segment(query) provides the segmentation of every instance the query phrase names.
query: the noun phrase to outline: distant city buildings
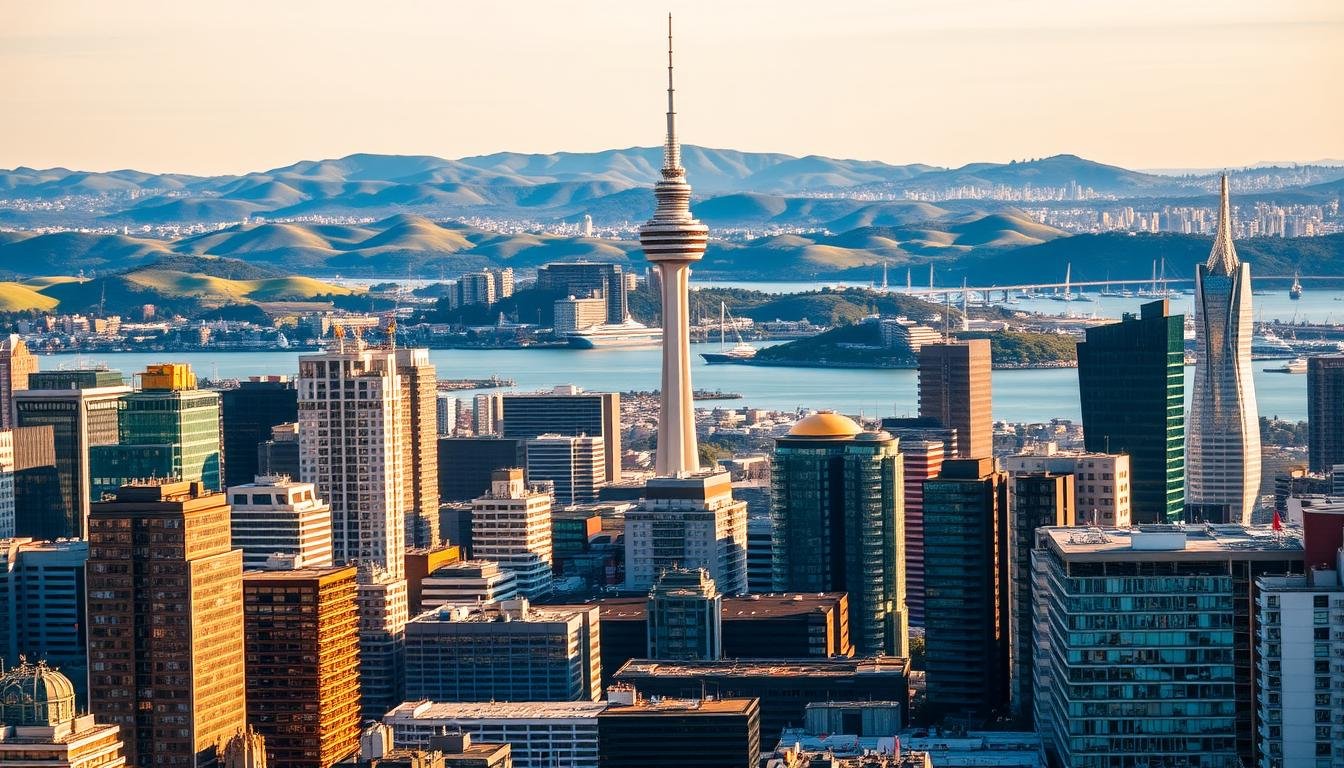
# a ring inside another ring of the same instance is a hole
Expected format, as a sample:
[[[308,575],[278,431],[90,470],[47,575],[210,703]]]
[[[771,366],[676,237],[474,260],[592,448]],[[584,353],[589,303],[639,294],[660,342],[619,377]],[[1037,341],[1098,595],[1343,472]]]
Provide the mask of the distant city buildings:
[[[556,435],[594,438],[602,442],[604,481],[613,482],[621,479],[621,402],[619,392],[587,392],[575,386],[559,386],[548,392],[503,395],[500,399],[503,438],[531,440],[543,435]],[[563,494],[556,495],[563,500]]]
[[[15,392],[27,389],[29,385],[28,377],[39,370],[40,365],[37,357],[30,352],[21,337],[16,334],[9,334],[0,340],[0,429],[11,429],[16,425],[14,409],[14,398]]]

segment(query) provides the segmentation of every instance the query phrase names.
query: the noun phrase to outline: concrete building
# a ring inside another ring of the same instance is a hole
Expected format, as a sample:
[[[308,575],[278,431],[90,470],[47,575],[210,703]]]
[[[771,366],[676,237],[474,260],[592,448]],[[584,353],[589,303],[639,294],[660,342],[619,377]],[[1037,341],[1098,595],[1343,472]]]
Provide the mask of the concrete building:
[[[821,412],[800,420],[776,444],[772,484],[774,535],[774,586],[777,591],[812,592],[843,591],[849,593],[852,637],[860,654],[908,656],[908,623],[905,613],[905,561],[904,554],[903,461],[896,439],[886,432],[865,432],[859,424],[837,413]]]
[[[606,768],[723,768],[727,766],[755,766],[760,756],[760,709],[758,700],[751,697],[669,698],[645,699],[629,686],[615,686],[608,689],[608,705],[598,716],[600,764]],[[650,751],[649,744],[658,744],[657,748]]]
[[[462,561],[464,557],[462,547],[454,544],[442,544],[431,548],[408,549],[405,556],[405,572],[407,584],[407,595],[409,615],[413,616],[423,612],[424,597],[423,593],[425,579],[440,568]]]
[[[439,486],[441,503],[470,501],[490,491],[492,472],[513,467],[521,467],[526,465],[525,440],[487,436],[483,437],[462,437],[440,438],[438,442],[439,470]]]
[[[989,340],[978,339],[963,342],[922,345],[919,351],[919,417],[937,420],[943,427],[956,430],[958,439],[956,456],[960,458],[985,458],[993,455],[993,424],[991,408],[991,356]]]
[[[69,678],[42,663],[32,664],[24,661],[0,674],[0,766],[42,766],[46,768],[120,768],[127,765],[120,731],[116,725],[99,722],[92,714],[77,714],[74,689]]]
[[[1085,447],[1091,453],[1130,455],[1131,507],[1138,522],[1174,522],[1184,519],[1185,484],[1184,317],[1170,314],[1167,298],[1143,305],[1138,316],[1126,313],[1121,322],[1087,329],[1086,340],[1078,344],[1079,385]],[[1096,524],[1125,527],[1128,523],[1105,521],[1105,508],[1098,508],[1104,515]],[[1080,497],[1080,509],[1085,517],[1089,508]]]
[[[118,440],[118,414],[120,397],[131,392],[118,371],[89,369],[39,372],[29,375],[29,388],[13,393],[17,426],[48,426],[52,428],[57,471],[60,485],[61,503],[57,514],[29,516],[19,509],[16,524],[16,534],[40,539],[83,538],[87,536],[86,521],[91,500],[89,457],[90,447],[115,444]]]
[[[560,702],[524,702],[482,701],[461,703],[419,701],[403,703],[387,713],[382,722],[391,728],[396,746],[403,748],[428,748],[432,738],[458,731],[469,733],[475,740],[510,743],[515,768],[554,768],[557,764],[570,768],[599,768],[599,750],[598,717],[608,706],[607,702],[590,701]]]
[[[455,434],[462,401],[455,396],[447,392],[438,392],[436,398],[436,430],[439,438],[451,437]]]
[[[254,482],[229,488],[227,493],[231,508],[231,546],[243,550],[244,569],[263,568],[270,556],[277,554],[295,556],[299,567],[312,568],[332,566],[331,508],[317,496],[314,484],[296,482],[283,477],[257,476]]]
[[[1223,177],[1218,227],[1212,251],[1206,263],[1197,267],[1195,305],[1196,355],[1193,397],[1187,422],[1186,447],[1186,495],[1188,504],[1197,505],[1210,520],[1214,508],[1221,509],[1223,521],[1248,523],[1257,502],[1261,477],[1260,429],[1251,358],[1253,316],[1250,265],[1239,261],[1232,239],[1232,224],[1227,178]]]
[[[0,540],[0,614],[7,619],[0,623],[0,658],[16,661],[22,657],[41,660],[64,673],[74,684],[77,703],[87,710],[87,626],[85,598],[85,569],[88,556],[88,542],[79,540],[37,541],[26,538]]]
[[[90,709],[98,719],[120,727],[128,765],[216,766],[222,743],[246,725],[241,552],[230,548],[229,511],[224,494],[208,492],[201,483],[175,482],[122,487],[112,499],[93,504],[89,520],[89,556],[86,571]]]
[[[560,337],[606,323],[607,319],[607,299],[602,297],[577,298],[571,295],[566,298],[555,300],[553,307],[553,331],[556,336]]]
[[[16,334],[9,334],[0,340],[0,429],[10,429],[16,426],[14,410],[14,393],[29,388],[29,375],[38,371],[40,366],[37,357],[30,352],[20,336]]]
[[[728,473],[703,473],[681,477],[657,477],[649,480],[639,506],[625,513],[626,589],[641,591],[651,589],[659,573],[676,566],[705,569],[726,596],[746,592],[746,503],[733,499]]]
[[[437,701],[569,701],[596,700],[601,692],[598,616],[597,608],[577,609],[531,606],[525,598],[493,605],[449,606],[424,613],[408,623],[406,635],[407,653],[406,676],[407,698]]]
[[[1310,471],[1318,473],[1329,473],[1336,464],[1344,464],[1344,354],[1312,356],[1308,360],[1307,398],[1308,406],[1309,457],[1308,466]]]
[[[529,482],[552,482],[555,503],[566,506],[597,501],[599,489],[607,483],[604,444],[601,438],[552,434],[543,434],[526,441],[526,475]]]
[[[552,494],[547,490],[525,483],[521,469],[506,469],[493,473],[491,492],[473,501],[472,518],[472,554],[474,558],[493,561],[516,575],[519,595],[533,600],[553,591],[551,520]]]
[[[1076,510],[1074,497],[1075,475],[1043,471],[1016,475],[1011,480],[1009,519],[1010,534],[1009,565],[1012,593],[1010,609],[1011,679],[1010,703],[1013,713],[1019,717],[1029,718],[1034,710],[1032,702],[1034,691],[1033,575],[1031,564],[1031,554],[1036,544],[1036,529],[1043,527],[1066,527],[1075,525]]]
[[[604,393],[586,392],[574,386],[557,386],[550,392],[526,394],[505,394],[500,400],[502,411],[502,435],[507,438],[529,440],[544,435],[586,436],[600,440],[602,444],[605,481],[615,481],[621,478],[621,413],[619,393]]]
[[[1009,695],[1009,628],[1011,595],[1009,572],[1008,479],[991,458],[946,460],[939,477],[924,483],[927,702],[937,716],[956,716],[976,724],[1006,712]]]
[[[248,722],[265,740],[265,750],[274,764],[302,768],[327,768],[357,751],[360,725],[359,666],[359,627],[356,598],[356,568],[349,566],[249,572],[243,579],[244,630],[247,690],[246,694]]]
[[[519,597],[518,578],[515,572],[501,568],[497,562],[486,560],[466,560],[439,567],[423,579],[420,609],[427,610],[447,605],[494,604]]]
[[[423,348],[395,348],[395,356],[398,376],[402,389],[402,423],[400,430],[409,444],[403,489],[406,494],[406,546],[411,547],[429,547],[437,543],[437,522],[439,503],[438,473],[437,382],[435,367],[430,363],[428,350]],[[389,332],[395,334],[395,325]]]
[[[1011,475],[1038,473],[1071,474],[1074,478],[1074,509],[1080,524],[1108,527],[1129,527],[1132,521],[1132,478],[1131,461],[1129,455],[1085,452],[1059,451],[1050,448],[1046,452],[1014,455],[1002,458],[1003,470]]]
[[[1260,662],[1253,648],[1252,583],[1262,575],[1302,572],[1302,540],[1296,533],[1277,534],[1266,526],[1208,525],[1148,525],[1133,529],[1046,528],[1038,530],[1034,561],[1035,720],[1053,760],[1079,768],[1094,768],[1141,760],[1228,768],[1255,763],[1255,670]]]
[[[297,391],[294,383],[288,376],[254,376],[239,383],[237,388],[224,390],[220,393],[221,423],[224,472],[223,482],[226,487],[250,483],[255,476],[266,473],[258,470],[258,446],[272,438],[272,430],[278,425],[298,422]]]
[[[597,324],[620,324],[628,318],[626,278],[628,274],[624,266],[619,264],[584,262],[556,262],[544,265],[538,271],[537,288],[556,293],[583,301],[601,301],[602,315]]]
[[[673,568],[662,573],[650,593],[648,600],[647,658],[674,660],[715,660],[722,657],[722,597],[704,569]]]

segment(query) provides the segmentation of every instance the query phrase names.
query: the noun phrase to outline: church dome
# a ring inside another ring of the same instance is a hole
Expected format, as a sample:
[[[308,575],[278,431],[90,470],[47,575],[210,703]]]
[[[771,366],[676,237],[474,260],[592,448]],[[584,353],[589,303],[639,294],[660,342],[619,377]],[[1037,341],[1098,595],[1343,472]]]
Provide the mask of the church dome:
[[[790,429],[788,436],[793,437],[842,439],[851,438],[864,432],[863,428],[853,420],[846,416],[834,412],[825,411],[812,414],[800,420]]]
[[[71,720],[75,717],[75,695],[73,685],[67,677],[43,663],[31,664],[23,659],[20,664],[4,672],[0,677],[0,723],[9,726],[50,726]]]

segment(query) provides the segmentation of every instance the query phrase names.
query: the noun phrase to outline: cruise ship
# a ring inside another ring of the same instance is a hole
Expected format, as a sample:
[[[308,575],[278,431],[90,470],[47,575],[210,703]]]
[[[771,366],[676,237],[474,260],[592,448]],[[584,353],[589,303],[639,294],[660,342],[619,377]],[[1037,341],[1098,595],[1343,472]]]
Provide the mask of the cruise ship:
[[[662,343],[662,329],[646,326],[636,321],[628,319],[622,323],[598,325],[568,334],[565,338],[571,347],[586,349],[619,348],[657,346]]]

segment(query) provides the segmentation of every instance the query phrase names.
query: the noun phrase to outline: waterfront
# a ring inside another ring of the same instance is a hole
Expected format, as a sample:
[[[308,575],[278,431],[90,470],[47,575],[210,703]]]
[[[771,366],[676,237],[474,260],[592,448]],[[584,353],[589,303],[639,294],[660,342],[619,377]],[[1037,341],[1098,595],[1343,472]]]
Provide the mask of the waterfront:
[[[696,388],[741,393],[744,398],[723,404],[726,408],[748,406],[782,410],[831,408],[854,414],[886,416],[914,414],[917,409],[916,372],[912,370],[789,368],[704,364],[698,352],[718,350],[718,343],[693,344],[693,380]],[[589,390],[624,391],[654,389],[659,379],[660,353],[656,348],[592,350],[544,349],[430,350],[439,378],[486,378],[495,375],[516,380],[518,391],[531,391],[572,383]],[[181,361],[190,363],[203,378],[237,378],[265,374],[295,374],[300,351],[286,352],[115,353],[44,355],[41,360],[44,369],[104,363],[129,375],[154,362]],[[1045,421],[1052,418],[1079,419],[1076,369],[995,370],[993,376],[994,419],[1013,421]],[[1262,372],[1275,362],[1254,361],[1255,378],[1260,414],[1294,420],[1306,420],[1306,376]],[[1188,397],[1193,368],[1186,367]],[[468,399],[475,391],[461,391],[452,394]]]

